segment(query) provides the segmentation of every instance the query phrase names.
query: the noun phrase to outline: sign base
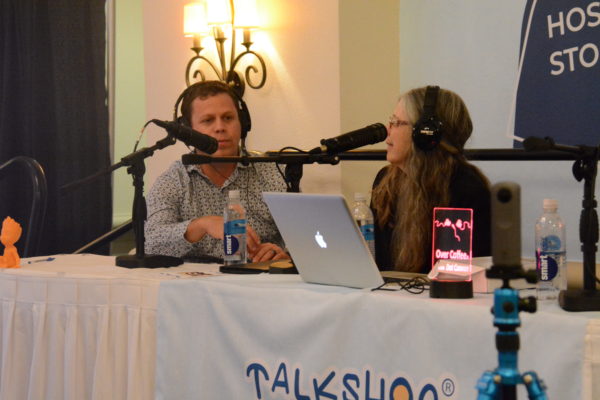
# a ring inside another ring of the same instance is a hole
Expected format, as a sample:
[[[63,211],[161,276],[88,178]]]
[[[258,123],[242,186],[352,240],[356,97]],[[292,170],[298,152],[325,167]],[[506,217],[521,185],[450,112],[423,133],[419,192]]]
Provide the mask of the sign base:
[[[454,298],[458,299],[471,298],[473,297],[473,285],[471,280],[467,281],[445,281],[432,279],[430,283],[430,298]]]

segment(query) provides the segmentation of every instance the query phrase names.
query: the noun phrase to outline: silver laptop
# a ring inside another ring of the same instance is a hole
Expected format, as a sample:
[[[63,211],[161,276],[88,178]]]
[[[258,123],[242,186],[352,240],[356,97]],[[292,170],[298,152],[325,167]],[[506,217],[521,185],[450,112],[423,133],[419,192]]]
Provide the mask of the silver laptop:
[[[384,281],[358,227],[353,219],[343,196],[339,195],[264,192],[263,196],[291,255],[301,277],[305,282],[359,288],[373,288],[382,285]]]

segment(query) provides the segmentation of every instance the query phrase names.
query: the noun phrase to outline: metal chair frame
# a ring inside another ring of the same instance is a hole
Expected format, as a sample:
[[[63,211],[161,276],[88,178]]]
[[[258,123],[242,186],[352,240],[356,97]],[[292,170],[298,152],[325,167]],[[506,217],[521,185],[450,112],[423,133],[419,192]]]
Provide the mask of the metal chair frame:
[[[31,179],[33,190],[33,196],[31,209],[26,231],[24,248],[22,257],[28,257],[37,255],[44,224],[47,204],[47,183],[44,170],[38,161],[30,157],[24,156],[17,156],[0,165],[0,179],[8,166],[15,164],[20,164],[26,167]]]

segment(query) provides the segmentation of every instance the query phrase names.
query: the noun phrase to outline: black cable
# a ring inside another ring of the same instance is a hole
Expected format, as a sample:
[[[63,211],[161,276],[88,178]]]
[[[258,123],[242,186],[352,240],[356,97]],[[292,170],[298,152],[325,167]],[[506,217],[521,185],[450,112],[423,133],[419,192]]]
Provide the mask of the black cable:
[[[371,289],[372,291],[381,290],[396,290],[394,289],[384,287],[390,283],[397,284],[400,288],[400,290],[404,290],[412,294],[420,294],[429,289],[429,283],[428,279],[419,276],[409,279],[404,279],[386,278],[386,282],[378,287]]]
[[[290,191],[292,187],[291,186],[291,182],[288,182],[286,178],[285,174],[281,169],[280,163],[275,163],[278,171],[282,177],[286,185],[288,191]],[[281,148],[278,152],[279,156],[280,155],[286,150],[290,149],[302,154],[310,154],[306,151],[292,146],[288,146]]]
[[[138,145],[141,139],[146,128],[146,127],[153,121],[149,120],[143,126],[134,145],[133,152],[136,152],[137,150]]]

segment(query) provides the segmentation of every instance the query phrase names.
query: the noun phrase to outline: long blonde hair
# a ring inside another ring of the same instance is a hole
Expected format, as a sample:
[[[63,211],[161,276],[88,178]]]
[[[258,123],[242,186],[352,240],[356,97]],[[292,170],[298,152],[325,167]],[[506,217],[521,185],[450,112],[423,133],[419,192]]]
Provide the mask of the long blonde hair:
[[[458,165],[468,163],[463,155],[464,144],[471,135],[473,127],[469,113],[462,99],[452,91],[440,89],[437,98],[435,114],[444,124],[444,132],[441,143],[434,150],[424,151],[416,148],[413,141],[406,159],[401,166],[389,164],[387,173],[372,192],[372,203],[377,215],[377,223],[380,227],[391,226],[393,231],[391,244],[393,265],[394,269],[409,271],[419,271],[426,262],[424,258],[427,246],[431,241],[431,224],[433,207],[447,206],[450,201],[450,180]],[[410,90],[400,97],[399,101],[403,100],[408,120],[413,125],[423,113],[423,106],[426,87]],[[476,168],[472,166],[485,181],[487,180]]]

